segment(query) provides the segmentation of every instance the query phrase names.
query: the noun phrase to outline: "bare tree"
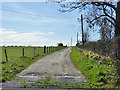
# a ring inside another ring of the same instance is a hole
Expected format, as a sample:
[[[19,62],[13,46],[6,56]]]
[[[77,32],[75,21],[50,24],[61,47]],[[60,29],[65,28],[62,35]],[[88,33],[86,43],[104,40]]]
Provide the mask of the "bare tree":
[[[107,18],[103,18],[101,21],[101,24],[99,24],[100,26],[100,32],[99,30],[101,37],[101,39],[104,40],[110,40],[112,36],[112,32],[111,34],[112,30],[111,25],[106,19]]]
[[[98,21],[102,18],[106,18],[107,21],[112,24],[115,28],[115,36],[120,36],[120,24],[119,26],[120,22],[120,1],[117,2],[112,3],[110,2],[74,2],[64,3],[60,3],[60,4],[62,8],[59,10],[62,12],[70,12],[76,9],[80,9],[78,10],[80,11],[94,7],[93,11],[97,13],[93,13],[95,14],[93,15],[92,16],[93,12],[90,10],[89,9],[90,13],[89,11],[87,16],[89,16],[89,17],[86,17],[87,21],[91,27],[95,25],[96,24],[98,24],[95,22],[100,22]],[[116,15],[111,16],[111,8],[115,14]],[[90,17],[91,16],[93,17],[90,18]]]
[[[84,31],[84,42],[88,42],[89,40],[90,35],[88,31],[88,27],[86,31]]]

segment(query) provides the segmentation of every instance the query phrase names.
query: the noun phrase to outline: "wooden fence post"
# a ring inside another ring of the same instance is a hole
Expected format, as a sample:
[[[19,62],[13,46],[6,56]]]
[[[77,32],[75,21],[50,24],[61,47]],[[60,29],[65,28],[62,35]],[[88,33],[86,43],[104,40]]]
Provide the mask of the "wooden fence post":
[[[52,51],[52,45],[50,48],[50,51]]]
[[[52,50],[52,45],[51,47],[51,52]]]
[[[49,53],[50,51],[50,45],[49,47]]]
[[[35,54],[36,49],[34,46],[34,48],[34,56],[36,53]]]
[[[23,49],[23,57],[24,55],[24,47]]]
[[[46,46],[44,46],[44,53],[46,53]]]
[[[8,62],[7,53],[6,49],[4,49],[5,51],[6,62]]]
[[[48,46],[47,48],[47,54],[48,52]]]

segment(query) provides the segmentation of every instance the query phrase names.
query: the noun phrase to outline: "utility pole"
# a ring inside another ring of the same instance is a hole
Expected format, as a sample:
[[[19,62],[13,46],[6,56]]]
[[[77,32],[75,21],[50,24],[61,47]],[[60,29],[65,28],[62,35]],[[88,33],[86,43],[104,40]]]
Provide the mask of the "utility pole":
[[[71,38],[71,47],[72,45],[72,36]]]
[[[77,45],[79,43],[78,40],[78,31],[77,34]]]
[[[81,21],[82,33],[82,42],[84,45],[84,37],[83,26],[83,17],[81,13]]]

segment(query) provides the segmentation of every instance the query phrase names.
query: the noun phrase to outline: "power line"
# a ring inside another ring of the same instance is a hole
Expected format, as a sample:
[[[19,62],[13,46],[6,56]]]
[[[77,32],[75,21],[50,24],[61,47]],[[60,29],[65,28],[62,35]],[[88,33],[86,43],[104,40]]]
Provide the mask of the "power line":
[[[38,14],[27,13],[25,12],[18,11],[6,9],[2,9],[0,8],[1,11],[5,11],[14,13],[19,14],[17,13],[24,14],[33,16],[40,17],[49,17],[47,16],[42,16]],[[51,18],[55,18],[56,17],[48,16]],[[70,17],[69,16],[69,18],[70,18]],[[73,17],[72,16],[72,18],[73,18]]]
[[[42,17],[44,17],[36,14],[35,14],[28,13],[17,11],[4,9],[0,9],[1,10],[10,12],[18,14],[18,13],[23,14],[31,15],[32,16]]]

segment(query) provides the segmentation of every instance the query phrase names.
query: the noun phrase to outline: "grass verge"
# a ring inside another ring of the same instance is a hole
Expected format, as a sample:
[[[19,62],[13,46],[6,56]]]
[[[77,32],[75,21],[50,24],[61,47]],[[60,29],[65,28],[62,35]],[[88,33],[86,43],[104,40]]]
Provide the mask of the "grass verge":
[[[115,88],[115,84],[114,84],[116,81],[117,76],[114,76],[112,75],[116,73],[113,73],[113,69],[115,69],[105,64],[98,64],[98,61],[96,61],[87,57],[75,47],[72,47],[72,52],[70,53],[70,57],[72,61],[72,62],[77,69],[81,71],[84,76],[88,79],[88,82],[86,83],[81,84],[84,86],[82,87],[89,88]]]

